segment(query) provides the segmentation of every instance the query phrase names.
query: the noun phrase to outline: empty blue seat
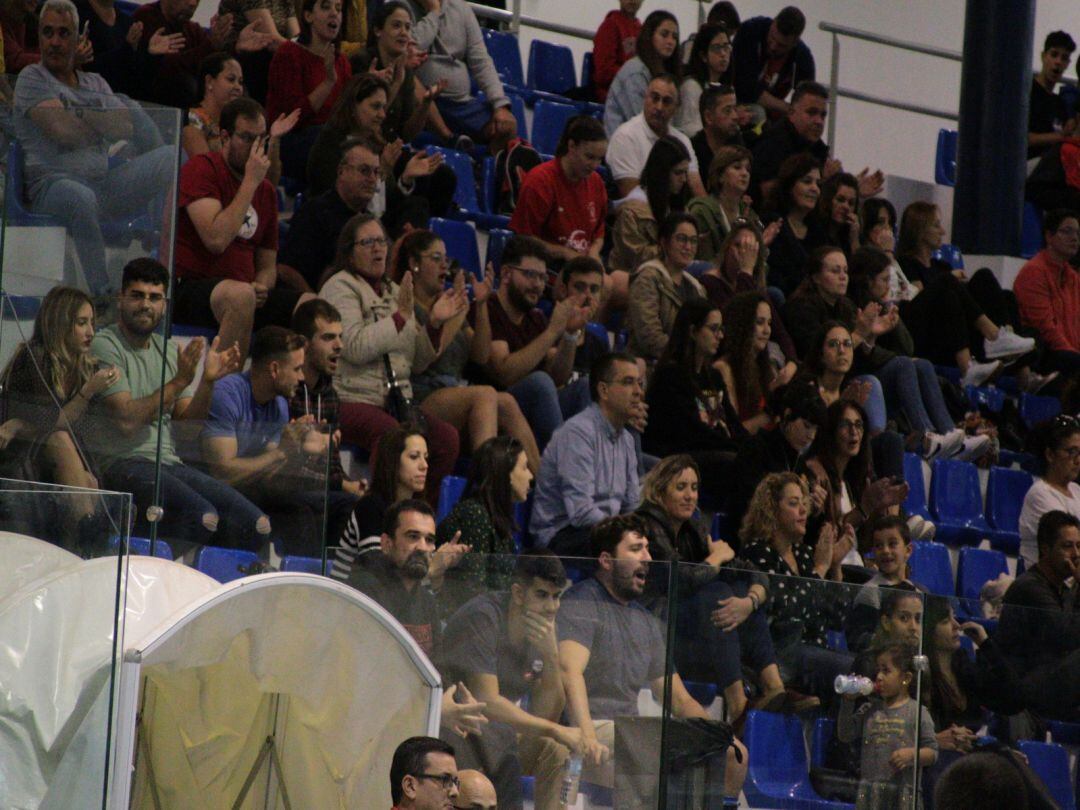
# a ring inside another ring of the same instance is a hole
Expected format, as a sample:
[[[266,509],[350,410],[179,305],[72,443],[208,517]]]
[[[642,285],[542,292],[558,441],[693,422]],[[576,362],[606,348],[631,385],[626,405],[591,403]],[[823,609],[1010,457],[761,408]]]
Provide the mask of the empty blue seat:
[[[484,28],[482,34],[486,48],[503,83],[516,88],[525,88],[525,81],[518,37],[513,33]]]
[[[904,453],[903,466],[904,477],[909,487],[909,491],[903,507],[909,515],[918,515],[929,521],[930,514],[928,509],[922,458],[914,453]]]
[[[128,549],[130,555],[151,556],[151,542],[149,538],[130,536],[128,539]],[[153,545],[153,556],[161,559],[174,560],[174,555],[172,549],[169,543],[159,539]]]
[[[1077,805],[1070,778],[1069,757],[1066,748],[1056,744],[1024,740],[1018,743],[1018,749],[1027,757],[1031,767],[1044,783],[1062,810],[1076,810]]]
[[[552,94],[563,97],[577,85],[572,50],[568,47],[534,39],[531,44],[528,63],[527,82],[528,88],[539,98],[543,98],[542,94]]]
[[[951,186],[955,186],[958,142],[958,132],[954,130],[941,129],[938,134],[935,164],[935,183]]]
[[[451,511],[464,493],[466,485],[466,478],[459,476],[445,476],[442,481],[440,487],[437,512],[437,520],[440,524]]]
[[[281,566],[280,570],[286,572],[296,572],[318,574],[323,574],[323,562],[321,558],[306,557],[289,555],[282,558]]]
[[[496,278],[500,278],[501,266],[501,259],[503,251],[510,238],[514,235],[512,231],[504,229],[494,229],[489,232],[485,260],[485,270],[490,265],[494,270]]]
[[[812,732],[810,754],[810,763],[812,768],[825,767],[828,745],[835,733],[836,720],[828,717],[820,717],[815,720]]]
[[[428,151],[442,153],[444,163],[453,171],[457,179],[457,183],[453,200],[463,212],[476,213],[481,211],[480,203],[476,185],[476,178],[472,159],[466,154],[457,150],[440,147],[431,147]]]
[[[1020,397],[1019,413],[1022,419],[1029,429],[1039,423],[1055,417],[1061,413],[1061,401],[1055,397],[1045,396],[1023,393]]]
[[[229,549],[211,546],[204,546],[198,551],[195,568],[220,582],[225,583],[248,575],[259,568],[259,558],[254,552],[236,549]]]
[[[1006,556],[1000,551],[969,547],[960,548],[957,572],[957,595],[961,597],[963,610],[970,616],[981,616],[979,605],[979,593],[984,583],[1008,572]]]
[[[547,155],[553,155],[569,119],[580,113],[577,107],[568,104],[542,100],[536,104],[533,112],[532,135],[531,141],[534,147],[541,153]]]
[[[810,782],[801,722],[795,715],[749,710],[743,740],[749,752],[749,769],[743,789],[750,807],[777,807],[813,810],[841,810],[853,806],[846,803],[826,800],[817,795]]]
[[[1041,250],[1043,243],[1043,229],[1042,216],[1038,208],[1032,202],[1024,202],[1020,252],[1021,258],[1029,259]]]
[[[987,386],[979,387],[968,385],[964,390],[970,404],[975,409],[992,413],[998,413],[1004,408],[1005,392],[996,386]]]
[[[909,562],[912,581],[924,586],[932,593],[950,597],[954,592],[954,583],[951,563],[948,548],[941,543],[926,541],[914,541],[912,545],[912,552]]]
[[[429,227],[442,239],[446,246],[448,256],[456,260],[466,272],[473,272],[479,279],[483,276],[476,239],[475,231],[468,223],[440,218],[430,218]]]
[[[589,98],[595,97],[592,91],[594,86],[593,76],[594,70],[594,62],[593,55],[591,50],[587,50],[583,53],[581,72],[581,85],[589,91]]]
[[[946,543],[957,545],[978,545],[982,537],[990,534],[990,528],[983,516],[983,506],[977,470],[972,463],[953,460],[938,460],[933,463],[930,499],[930,505],[937,527],[936,538]]]
[[[1024,471],[995,466],[990,469],[986,495],[986,516],[989,523],[993,528],[989,536],[990,546],[995,549],[1013,555],[1018,554],[1020,541],[1018,530],[1018,522],[1024,498],[1033,481],[1032,475]]]

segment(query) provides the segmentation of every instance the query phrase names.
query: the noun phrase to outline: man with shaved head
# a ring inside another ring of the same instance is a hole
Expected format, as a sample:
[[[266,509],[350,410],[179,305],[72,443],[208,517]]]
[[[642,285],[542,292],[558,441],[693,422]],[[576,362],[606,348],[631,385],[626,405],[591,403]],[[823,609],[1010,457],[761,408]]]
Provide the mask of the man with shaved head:
[[[457,810],[497,810],[497,798],[495,788],[489,779],[480,770],[466,769],[458,772],[459,784],[459,792],[453,806]]]

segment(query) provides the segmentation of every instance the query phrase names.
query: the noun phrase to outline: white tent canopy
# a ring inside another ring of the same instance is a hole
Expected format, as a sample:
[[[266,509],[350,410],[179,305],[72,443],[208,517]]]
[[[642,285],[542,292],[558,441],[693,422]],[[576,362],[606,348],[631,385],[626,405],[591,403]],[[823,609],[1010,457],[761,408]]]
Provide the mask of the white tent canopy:
[[[38,578],[55,573],[61,569],[78,564],[82,561],[80,557],[54,544],[26,535],[4,531],[0,531],[0,557],[3,561],[0,571],[0,601]]]
[[[279,573],[232,581],[192,604],[127,649],[120,671],[115,769],[110,792],[110,807],[154,808],[155,793],[163,808],[232,807],[250,778],[251,789],[242,805],[244,809],[285,808],[279,787],[283,786],[293,808],[376,808],[389,806],[389,767],[395,747],[409,735],[437,733],[441,688],[437,673],[411,637],[385,610],[360,592],[322,576]],[[273,737],[272,754],[266,744]]]

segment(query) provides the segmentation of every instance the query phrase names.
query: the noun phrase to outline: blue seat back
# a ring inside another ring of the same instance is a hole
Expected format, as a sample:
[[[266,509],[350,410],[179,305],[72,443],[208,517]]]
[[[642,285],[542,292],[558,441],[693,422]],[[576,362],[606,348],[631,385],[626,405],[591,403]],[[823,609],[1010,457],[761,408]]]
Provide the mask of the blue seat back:
[[[1041,250],[1043,243],[1043,225],[1041,211],[1032,202],[1025,202],[1023,212],[1020,253],[1021,257],[1027,259],[1033,256]]]
[[[828,744],[835,734],[836,720],[831,718],[820,717],[815,721],[812,733],[810,760],[811,767],[825,767]]]
[[[719,690],[715,683],[703,682],[697,682],[686,680],[684,685],[688,693],[703,707],[708,707],[715,699]]]
[[[286,572],[296,572],[318,574],[323,574],[323,564],[322,559],[309,557],[295,556],[286,556],[282,558],[280,570]]]
[[[562,104],[541,99],[536,105],[533,112],[532,136],[531,141],[534,147],[541,153],[545,155],[553,155],[555,151],[568,120],[578,114],[579,110],[575,107],[567,104]]]
[[[593,55],[591,50],[586,50],[582,59],[581,85],[590,91],[589,96],[595,98],[592,92],[594,85],[593,77],[594,71],[594,62]]]
[[[488,234],[488,240],[485,261],[485,272],[487,266],[490,265],[494,268],[496,278],[500,278],[502,253],[510,238],[514,235],[513,232],[505,229],[492,229]]]
[[[445,476],[440,485],[437,513],[437,519],[440,524],[460,499],[464,493],[467,481],[463,476]]]
[[[246,575],[241,569],[246,569],[259,562],[257,555],[253,552],[244,550],[223,548],[211,546],[203,546],[198,553],[195,568],[222,583],[226,583]]]
[[[128,539],[128,545],[129,553],[133,555],[151,556],[151,542],[149,538],[130,536]],[[154,543],[152,556],[163,559],[174,560],[174,555],[172,549],[169,543],[163,540],[158,540]]]
[[[935,595],[951,596],[954,592],[954,584],[951,563],[948,548],[940,543],[925,541],[914,541],[912,545],[912,552],[909,562],[912,581],[922,585]]]
[[[1062,810],[1076,810],[1076,801],[1071,784],[1068,751],[1058,744],[1024,740],[1018,743],[1019,750],[1026,756],[1031,767],[1044,783]]]
[[[928,520],[929,515],[923,468],[923,462],[920,456],[914,453],[904,453],[903,466],[904,477],[909,487],[909,491],[903,507],[908,514],[919,515]]]
[[[440,218],[432,218],[429,222],[429,227],[442,239],[446,246],[448,256],[458,261],[462,268],[475,274],[479,278],[483,276],[476,239],[475,232],[469,224],[462,222]]]
[[[932,469],[931,494],[931,508],[939,519],[956,523],[977,525],[982,519],[982,501],[977,470],[972,463],[947,459],[934,461]]]
[[[454,172],[457,182],[454,194],[453,200],[462,210],[470,212],[478,212],[482,210],[477,192],[476,177],[472,160],[469,156],[462,152],[456,150],[440,147],[430,147],[429,152],[440,152],[443,156],[444,164]]]
[[[933,253],[933,257],[948,264],[954,269],[963,269],[964,265],[963,256],[961,251],[956,245],[948,244],[943,244]]]
[[[1005,400],[1005,392],[998,387],[992,386],[977,387],[969,384],[964,390],[970,405],[975,409],[992,413],[998,413],[1003,409]]]
[[[529,89],[558,94],[565,94],[577,85],[572,50],[568,47],[547,42],[534,38],[530,46],[527,80]]]
[[[1019,412],[1022,420],[1030,428],[1039,423],[1059,415],[1061,411],[1061,401],[1055,397],[1045,396],[1023,393],[1020,398]]]
[[[938,184],[954,186],[956,178],[956,166],[958,142],[958,132],[954,130],[941,129],[938,134],[935,164],[935,180]]]
[[[751,806],[758,806],[754,798],[782,796],[793,797],[798,791],[799,786],[808,779],[807,761],[803,738],[801,722],[795,715],[749,710],[743,740],[749,752],[749,765],[745,788]],[[755,789],[761,795],[754,797]]]
[[[977,602],[982,585],[989,580],[995,579],[1002,573],[1007,573],[1008,569],[1006,557],[1001,551],[970,547],[962,547],[959,552],[957,576],[957,595],[965,599]]]
[[[524,97],[518,93],[510,92],[513,88],[509,88],[507,95],[511,103],[511,111],[515,117],[517,124],[517,133],[520,138],[524,140],[528,140],[528,135],[526,113],[526,101]]]
[[[485,45],[497,72],[504,83],[520,88],[525,87],[525,81],[521,54],[517,36],[512,33],[483,28],[482,33]]]
[[[1025,471],[993,466],[989,473],[986,497],[986,515],[991,525],[997,529],[1017,533],[1019,518],[1024,498],[1033,483],[1033,477]]]
[[[606,346],[610,349],[611,341],[608,333],[606,327],[602,324],[594,322],[587,322],[585,328],[593,337],[604,342]]]

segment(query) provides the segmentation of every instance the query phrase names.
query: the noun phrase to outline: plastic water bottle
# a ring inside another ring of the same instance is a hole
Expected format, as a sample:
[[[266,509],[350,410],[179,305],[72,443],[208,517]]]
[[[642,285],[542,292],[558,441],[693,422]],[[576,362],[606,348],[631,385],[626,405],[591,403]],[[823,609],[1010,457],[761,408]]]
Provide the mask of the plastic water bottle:
[[[574,753],[568,761],[566,771],[563,781],[560,799],[562,808],[573,807],[577,802],[580,778],[582,772],[583,760],[581,755]]]
[[[841,674],[836,676],[834,683],[834,688],[836,693],[842,695],[851,695],[868,696],[874,692],[874,684],[872,680],[863,676],[853,675],[845,675]]]

